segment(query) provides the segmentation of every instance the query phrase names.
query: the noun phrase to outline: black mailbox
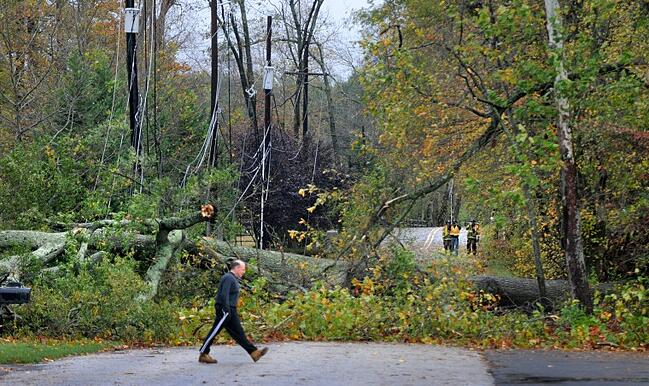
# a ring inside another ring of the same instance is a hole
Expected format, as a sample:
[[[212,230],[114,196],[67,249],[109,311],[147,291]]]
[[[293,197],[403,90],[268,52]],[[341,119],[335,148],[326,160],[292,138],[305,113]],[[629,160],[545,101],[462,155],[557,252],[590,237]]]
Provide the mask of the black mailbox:
[[[21,283],[13,282],[14,283],[9,283],[4,287],[0,287],[0,304],[21,304],[28,303],[30,299],[31,288],[23,287]]]

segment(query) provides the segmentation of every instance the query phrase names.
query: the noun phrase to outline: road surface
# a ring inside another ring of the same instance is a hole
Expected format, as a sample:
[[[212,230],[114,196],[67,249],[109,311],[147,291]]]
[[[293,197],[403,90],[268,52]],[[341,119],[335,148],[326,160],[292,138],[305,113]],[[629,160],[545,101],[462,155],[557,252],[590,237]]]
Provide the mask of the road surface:
[[[213,346],[212,355],[220,361],[214,365],[198,364],[198,348],[164,348],[110,352],[70,358],[36,365],[0,365],[0,385],[157,385],[251,385],[304,386],[407,385],[507,385],[616,386],[649,385],[649,354],[641,353],[535,351],[527,350],[496,351],[479,352],[460,348],[414,344],[305,342],[270,343],[270,353],[255,364],[240,347],[227,345]]]
[[[211,354],[220,362],[213,365],[197,363],[198,348],[169,348],[115,352],[68,358],[57,361],[38,365],[18,366],[0,376],[0,385],[157,385],[240,385],[244,386],[265,385],[281,386],[298,385],[310,386],[399,385],[493,385],[493,377],[488,373],[486,363],[477,352],[457,348],[412,344],[290,342],[271,344],[269,353],[255,364],[239,346],[213,346]]]
[[[393,231],[393,237],[386,240],[388,243],[395,242],[395,238],[405,245],[417,252],[424,252],[439,251],[443,250],[443,246],[442,233],[443,227],[424,227],[420,228],[398,228]],[[460,252],[466,248],[467,234],[466,229],[462,229],[460,233],[459,242],[459,246]]]
[[[496,385],[550,385],[573,386],[624,386],[649,385],[649,353],[627,353],[599,351],[583,352],[565,352],[556,350],[550,351],[513,350],[509,351],[487,351],[484,356],[488,363]]]

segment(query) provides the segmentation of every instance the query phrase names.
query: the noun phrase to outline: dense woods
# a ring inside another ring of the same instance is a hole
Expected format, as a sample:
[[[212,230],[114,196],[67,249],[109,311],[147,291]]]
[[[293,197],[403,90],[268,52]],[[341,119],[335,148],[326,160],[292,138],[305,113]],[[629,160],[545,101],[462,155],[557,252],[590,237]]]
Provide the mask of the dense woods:
[[[525,312],[585,313],[605,337],[587,335],[578,344],[606,340],[637,347],[648,336],[649,210],[649,6],[646,1],[392,0],[369,6],[343,22],[360,28],[360,53],[353,53],[338,14],[324,9],[325,0],[279,0],[260,5],[244,1],[141,0],[130,4],[139,9],[139,31],[127,40],[122,0],[4,1],[0,9],[0,273],[34,288],[32,304],[21,306],[0,332],[165,341],[177,335],[189,342],[208,317],[215,282],[229,257],[251,261],[245,306],[267,319],[257,330],[269,337],[309,338],[326,337],[417,339],[428,342],[463,338],[486,345],[529,343],[529,337],[471,330],[476,317],[491,327],[522,321],[525,314],[508,314],[501,299],[505,290],[525,283]],[[483,228],[478,257],[451,261],[433,250],[419,256],[390,243],[396,229],[411,224],[441,226],[451,217],[463,223],[476,218]],[[578,317],[550,327],[530,323],[529,333],[570,342],[576,335],[563,333]],[[263,88],[269,37],[275,78],[271,93]],[[355,308],[367,310],[392,309],[396,319],[380,320]],[[450,307],[459,311],[447,324],[439,318]],[[300,315],[326,318],[316,323],[291,319]],[[561,303],[568,289],[578,303]],[[272,16],[272,35],[267,35],[267,16]]]

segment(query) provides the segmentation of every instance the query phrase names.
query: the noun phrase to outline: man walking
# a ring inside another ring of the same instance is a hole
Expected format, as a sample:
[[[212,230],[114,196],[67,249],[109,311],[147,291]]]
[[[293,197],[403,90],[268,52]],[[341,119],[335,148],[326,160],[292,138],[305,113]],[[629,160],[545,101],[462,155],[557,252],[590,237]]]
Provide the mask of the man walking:
[[[240,260],[234,260],[230,266],[230,271],[223,275],[220,281],[215,304],[216,315],[214,323],[203,343],[200,349],[199,362],[204,363],[217,363],[217,360],[213,358],[209,355],[211,344],[218,333],[224,328],[234,340],[248,352],[255,363],[268,352],[268,348],[258,349],[248,340],[241,324],[237,311],[237,306],[240,288],[239,282],[246,270],[246,263]]]

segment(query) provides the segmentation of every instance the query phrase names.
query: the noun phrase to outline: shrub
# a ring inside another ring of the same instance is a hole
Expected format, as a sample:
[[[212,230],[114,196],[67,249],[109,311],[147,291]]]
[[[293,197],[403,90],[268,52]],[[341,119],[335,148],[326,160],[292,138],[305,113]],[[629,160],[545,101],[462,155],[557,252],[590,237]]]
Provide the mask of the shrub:
[[[178,332],[174,313],[175,305],[166,301],[140,303],[137,299],[146,284],[134,270],[136,262],[128,257],[117,257],[112,261],[107,260],[94,267],[87,266],[76,268],[71,265],[63,268],[61,272],[43,274],[32,283],[32,302],[17,308],[22,319],[15,325],[20,334],[35,334],[52,337],[84,337],[143,342],[166,341]]]

